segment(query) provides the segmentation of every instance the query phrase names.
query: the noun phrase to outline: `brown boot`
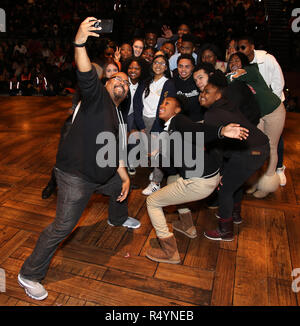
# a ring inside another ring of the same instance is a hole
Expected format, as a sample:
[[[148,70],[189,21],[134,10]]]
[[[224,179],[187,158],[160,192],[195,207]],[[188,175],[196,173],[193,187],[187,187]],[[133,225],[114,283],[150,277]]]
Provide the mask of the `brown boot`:
[[[159,248],[153,247],[148,248],[147,252],[146,253],[146,257],[154,261],[167,263],[176,264],[180,263],[180,259],[179,252],[178,252],[176,240],[173,234],[172,235],[166,238],[158,238],[158,243],[159,241],[160,246]]]
[[[173,229],[184,234],[190,238],[196,238],[197,236],[197,234],[195,226],[194,226],[191,212],[186,212],[188,213],[179,213],[179,220],[172,222]]]

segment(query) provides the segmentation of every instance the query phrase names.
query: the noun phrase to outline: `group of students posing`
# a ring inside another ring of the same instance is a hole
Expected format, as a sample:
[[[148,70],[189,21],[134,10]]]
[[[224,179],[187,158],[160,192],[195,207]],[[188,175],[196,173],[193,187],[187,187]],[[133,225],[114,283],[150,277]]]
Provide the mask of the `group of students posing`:
[[[214,240],[233,241],[233,225],[243,222],[240,214],[245,182],[268,161],[267,168],[260,178],[246,192],[251,193],[257,198],[263,198],[277,189],[280,183],[280,167],[278,170],[278,144],[284,127],[286,111],[280,98],[267,84],[260,72],[258,62],[250,64],[246,46],[251,47],[254,54],[254,43],[249,36],[230,42],[226,54],[227,62],[217,60],[217,53],[215,45],[207,45],[202,48],[200,55],[196,56],[193,38],[190,34],[182,33],[174,44],[167,40],[156,52],[152,46],[145,57],[144,44],[141,39],[135,40],[130,51],[127,44],[119,49],[114,61],[110,57],[102,67],[95,64],[99,79],[104,83],[121,70],[128,75],[129,89],[127,96],[117,109],[122,115],[122,123],[127,124],[128,134],[138,131],[146,134],[144,146],[150,157],[153,153],[153,135],[166,131],[170,134],[175,131],[182,133],[204,131],[205,136],[204,169],[203,174],[192,178],[185,176],[188,168],[184,166],[175,168],[155,167],[149,177],[150,183],[142,192],[147,198],[148,213],[161,243],[168,248],[170,240],[176,256],[175,263],[179,258],[173,234],[169,232],[163,212],[162,207],[208,198],[209,206],[218,207],[218,229],[203,233],[208,238]],[[236,123],[250,130],[247,140],[220,140],[215,132],[206,129],[207,125],[214,126],[224,126],[230,123]],[[190,210],[186,208],[178,209],[180,220],[174,223],[172,228],[192,238],[197,236]],[[146,253],[154,261],[156,256],[164,256],[163,261],[173,262],[173,258],[164,257],[166,252],[151,248],[156,254]],[[135,175],[135,168],[129,160],[128,174]],[[167,177],[167,186],[160,188],[164,177]],[[193,151],[202,150],[193,142]],[[80,99],[74,97],[76,106]],[[237,46],[240,42],[247,45]]]
[[[176,57],[176,69],[170,70],[174,57],[158,51],[154,54],[147,79],[143,79],[143,65],[139,58],[133,57],[127,60],[124,66],[130,82],[128,97],[121,105],[123,114],[129,133],[137,130],[145,133],[151,141],[151,133],[172,132],[176,131],[181,133],[203,131],[205,135],[204,171],[201,176],[189,178],[186,173],[188,168],[184,166],[173,168],[155,167],[149,178],[150,184],[143,191],[143,195],[150,195],[147,199],[148,213],[157,235],[160,245],[152,246],[147,251],[147,257],[156,261],[175,263],[180,262],[175,237],[168,227],[162,208],[166,206],[180,204],[202,199],[210,196],[218,210],[218,229],[203,232],[205,236],[212,240],[233,241],[233,225],[243,222],[240,214],[245,182],[268,161],[266,169],[259,179],[246,192],[251,193],[257,198],[263,198],[277,189],[280,183],[280,176],[278,166],[278,144],[284,127],[286,111],[281,99],[269,86],[259,71],[259,63],[249,63],[249,56],[242,52],[246,47],[241,46],[237,52],[238,45],[228,51],[228,62],[220,62],[209,46],[204,50],[199,58],[195,60],[194,47],[191,36],[187,34],[182,37],[181,47]],[[224,126],[230,123],[237,123],[249,130],[248,138],[242,141],[228,138],[221,140],[207,126]],[[191,212],[188,208],[179,208],[179,221],[173,222],[173,229],[191,238],[197,236]],[[235,42],[246,42],[248,46],[252,45],[251,39],[245,37]],[[167,185],[161,189],[160,185],[164,176],[167,176]],[[134,174],[134,168],[129,166],[129,173]],[[193,151],[200,150],[194,142]]]
[[[81,93],[73,116],[68,120],[69,126],[60,141],[54,173],[58,186],[56,217],[53,222],[42,232],[32,253],[25,261],[17,279],[28,295],[37,300],[44,300],[48,294],[40,282],[46,275],[51,259],[59,245],[73,230],[93,193],[100,193],[110,197],[107,223],[112,226],[121,226],[135,229],[141,226],[139,221],[128,216],[127,198],[130,187],[130,180],[122,160],[118,166],[101,167],[95,162],[99,146],[95,141],[100,132],[109,131],[117,135],[120,128],[124,140],[128,137],[122,125],[127,123],[128,133],[138,130],[140,135],[147,135],[145,145],[150,156],[154,155],[160,164],[166,154],[160,146],[153,152],[147,146],[153,135],[182,135],[180,142],[174,141],[167,152],[170,165],[158,164],[152,172],[150,186],[146,188],[148,214],[157,236],[151,241],[145,255],[152,261],[179,264],[180,258],[173,230],[180,232],[190,238],[198,237],[190,209],[184,204],[204,199],[211,195],[215,196],[218,208],[216,216],[218,220],[217,228],[203,232],[206,238],[217,241],[232,241],[234,237],[234,224],[242,223],[241,206],[244,183],[267,162],[267,169],[249,191],[259,199],[276,190],[280,183],[280,178],[276,172],[278,158],[277,149],[285,119],[285,109],[279,96],[274,93],[260,73],[259,64],[265,67],[262,59],[258,58],[253,45],[243,39],[238,41],[227,61],[218,67],[227,67],[224,72],[216,68],[217,62],[203,62],[206,57],[211,59],[211,54],[202,55],[196,64],[193,54],[193,46],[188,34],[182,37],[181,50],[176,61],[176,67],[170,72],[169,59],[164,53],[156,52],[149,66],[149,74],[145,79],[141,77],[143,66],[139,58],[133,57],[122,63],[121,71],[116,71],[102,83],[102,72],[97,65],[91,63],[85,47],[88,36],[96,36],[91,18],[87,18],[80,26],[74,41],[78,80]],[[173,222],[170,231],[162,208],[170,205],[178,205],[179,220]],[[185,156],[187,147],[193,157],[202,152],[203,164],[200,170],[186,163]],[[167,177],[167,185],[161,188],[160,183],[163,177]],[[199,132],[204,134],[203,142],[197,142]],[[251,56],[254,52],[253,64],[249,63],[248,49]],[[184,133],[190,133],[193,137],[186,138]],[[182,164],[176,163],[180,155]],[[238,52],[238,46],[244,53]]]

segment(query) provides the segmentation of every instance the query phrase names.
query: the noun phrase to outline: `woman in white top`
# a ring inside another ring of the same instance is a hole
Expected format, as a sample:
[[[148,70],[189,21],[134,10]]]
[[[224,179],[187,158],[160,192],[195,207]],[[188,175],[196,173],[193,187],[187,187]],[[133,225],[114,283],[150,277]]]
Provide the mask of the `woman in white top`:
[[[135,124],[138,129],[146,134],[148,142],[145,146],[147,146],[147,152],[151,153],[151,142],[151,132],[163,132],[163,123],[159,118],[159,107],[165,97],[174,96],[176,95],[176,89],[173,80],[170,79],[170,72],[168,64],[168,59],[163,55],[157,55],[150,67],[150,77],[143,82],[140,89],[136,91],[135,97],[133,101],[134,114]],[[159,169],[155,168],[153,174],[152,181],[146,189],[144,189],[143,194],[148,195],[160,188],[160,183],[163,176]]]

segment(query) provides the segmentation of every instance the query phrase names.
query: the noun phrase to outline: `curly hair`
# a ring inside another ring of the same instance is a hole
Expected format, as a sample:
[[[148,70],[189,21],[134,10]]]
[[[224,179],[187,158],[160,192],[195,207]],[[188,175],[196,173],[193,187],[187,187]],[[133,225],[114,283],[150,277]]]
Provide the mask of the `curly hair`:
[[[235,56],[239,57],[240,60],[242,65],[242,68],[246,67],[244,66],[249,66],[250,64],[248,57],[243,53],[239,52],[235,52],[237,53],[234,53],[229,57],[228,62],[229,63],[232,58]],[[230,64],[228,64],[227,68],[226,73],[231,72],[229,65]]]

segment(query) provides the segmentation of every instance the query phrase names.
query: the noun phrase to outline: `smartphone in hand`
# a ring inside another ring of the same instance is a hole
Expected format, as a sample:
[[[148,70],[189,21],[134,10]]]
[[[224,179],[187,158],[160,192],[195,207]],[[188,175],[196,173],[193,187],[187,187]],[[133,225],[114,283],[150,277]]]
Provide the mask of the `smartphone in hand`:
[[[100,19],[100,21],[96,21],[94,25],[92,26],[97,27],[95,28],[101,27],[101,30],[93,31],[98,34],[112,33],[113,31],[113,19]]]

